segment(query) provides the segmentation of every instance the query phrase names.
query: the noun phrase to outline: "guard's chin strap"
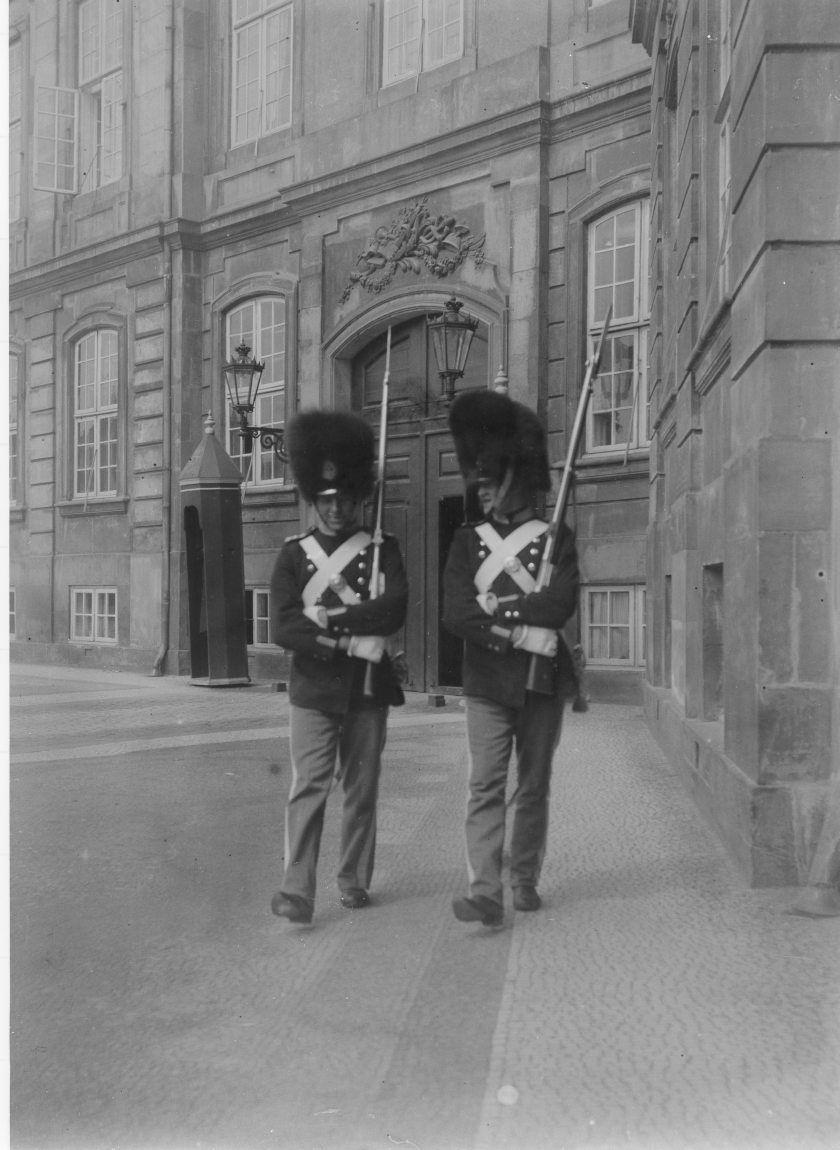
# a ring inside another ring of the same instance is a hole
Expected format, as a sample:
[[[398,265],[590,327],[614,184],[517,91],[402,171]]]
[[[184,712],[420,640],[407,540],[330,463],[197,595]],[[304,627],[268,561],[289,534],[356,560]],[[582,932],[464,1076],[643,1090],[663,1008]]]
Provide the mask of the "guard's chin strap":
[[[498,508],[504,503],[514,479],[514,469],[512,464],[509,464],[507,468],[495,498],[492,509],[494,513],[498,514]]]

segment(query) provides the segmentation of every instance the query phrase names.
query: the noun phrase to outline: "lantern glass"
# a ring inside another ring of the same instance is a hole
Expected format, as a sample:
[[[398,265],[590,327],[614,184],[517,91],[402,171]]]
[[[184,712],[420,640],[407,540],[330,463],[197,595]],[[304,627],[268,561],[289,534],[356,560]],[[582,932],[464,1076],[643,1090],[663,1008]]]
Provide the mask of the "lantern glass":
[[[239,413],[253,411],[264,365],[256,361],[255,357],[250,355],[250,347],[243,344],[238,347],[232,360],[224,366],[224,371],[229,398],[232,406]]]
[[[473,337],[478,324],[478,320],[466,314],[461,314],[462,303],[453,296],[446,303],[443,312],[436,316],[429,317],[427,323],[432,335],[432,340],[438,371],[443,383],[444,393],[447,397],[451,397],[455,380],[462,377],[464,373]]]

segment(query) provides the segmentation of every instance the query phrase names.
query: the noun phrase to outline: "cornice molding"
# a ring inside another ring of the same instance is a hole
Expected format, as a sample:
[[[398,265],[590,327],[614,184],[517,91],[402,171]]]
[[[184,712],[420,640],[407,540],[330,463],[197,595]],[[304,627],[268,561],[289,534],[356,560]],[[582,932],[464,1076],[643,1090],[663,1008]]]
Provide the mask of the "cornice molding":
[[[550,137],[552,143],[650,113],[651,88],[650,69],[645,69],[626,78],[561,99],[550,105]]]
[[[165,223],[140,229],[132,235],[109,238],[12,273],[9,279],[9,302],[38,291],[55,289],[87,275],[95,275],[160,252],[168,245],[173,249],[195,249],[199,244],[199,227],[193,220],[173,219]]]
[[[107,271],[168,248],[204,251],[217,247],[220,242],[249,239],[272,230],[293,227],[307,215],[343,207],[353,200],[390,196],[409,187],[418,194],[450,174],[471,167],[486,175],[494,159],[524,148],[539,147],[649,112],[650,76],[645,72],[550,103],[539,101],[435,138],[295,184],[259,200],[212,212],[200,221],[178,218],[141,228],[132,234],[111,237],[14,272],[9,278],[11,299],[49,288],[59,288],[82,277]]]
[[[448,173],[468,166],[487,165],[497,157],[522,148],[541,144],[548,140],[549,114],[544,102],[535,102],[515,111],[410,147],[294,185],[278,193],[282,202],[299,216],[346,205],[349,199],[383,194],[422,181],[428,184]],[[217,215],[214,225],[222,222]]]

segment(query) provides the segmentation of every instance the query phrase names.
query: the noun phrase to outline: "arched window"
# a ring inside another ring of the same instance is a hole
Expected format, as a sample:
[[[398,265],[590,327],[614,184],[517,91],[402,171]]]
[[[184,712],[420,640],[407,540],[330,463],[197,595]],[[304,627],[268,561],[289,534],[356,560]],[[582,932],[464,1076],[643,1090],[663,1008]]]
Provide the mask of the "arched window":
[[[119,363],[119,335],[115,329],[101,328],[89,332],[78,339],[73,348],[73,497],[80,498],[117,496],[118,490],[120,368]]]
[[[646,369],[649,314],[647,283],[648,200],[625,204],[589,225],[589,284],[587,314],[588,345],[591,350],[600,333],[608,308],[613,307],[610,327],[587,415],[586,451],[599,454],[646,447],[648,439]]]
[[[227,312],[225,324],[225,356],[230,361],[236,348],[243,343],[250,347],[257,360],[265,364],[258,392],[256,408],[250,421],[252,425],[269,428],[283,428],[287,415],[286,362],[286,300],[281,294],[250,299]],[[228,452],[249,483],[257,485],[285,483],[285,468],[272,449],[264,447],[258,440],[251,445],[237,434],[238,418],[228,405]]]

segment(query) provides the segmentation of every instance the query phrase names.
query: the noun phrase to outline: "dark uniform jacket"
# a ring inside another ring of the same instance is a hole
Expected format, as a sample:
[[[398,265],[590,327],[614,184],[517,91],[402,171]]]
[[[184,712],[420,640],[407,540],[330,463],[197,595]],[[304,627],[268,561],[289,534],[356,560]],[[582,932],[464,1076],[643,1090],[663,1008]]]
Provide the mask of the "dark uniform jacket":
[[[520,708],[524,703],[531,654],[512,646],[511,636],[515,625],[532,625],[560,631],[577,606],[579,578],[577,557],[573,533],[562,524],[555,549],[556,562],[549,584],[542,591],[524,594],[507,570],[502,570],[492,584],[492,591],[500,598],[514,597],[500,604],[495,616],[487,615],[478,603],[474,577],[489,552],[473,526],[460,527],[455,533],[444,570],[444,599],[443,622],[448,631],[465,640],[463,664],[463,689],[465,695],[484,697],[508,707]],[[558,695],[572,695],[576,688],[575,671],[568,648],[560,636],[557,657],[554,661],[553,687]],[[518,551],[518,560],[536,579],[543,551],[544,535]],[[521,525],[502,523],[490,518],[490,523],[500,536],[505,537]]]
[[[328,556],[353,532],[341,537],[326,535],[314,528],[309,532],[286,540],[276,562],[271,582],[272,640],[292,653],[289,695],[291,704],[338,714],[362,705],[400,705],[405,699],[387,652],[381,663],[373,664],[373,698],[365,699],[363,691],[367,662],[337,649],[340,635],[393,635],[404,623],[408,594],[407,582],[396,538],[385,535],[380,552],[380,570],[384,577],[384,594],[374,599],[369,598],[373,544],[349,562],[342,573],[348,585],[360,595],[362,602],[345,606],[333,588],[327,586],[317,603],[328,609],[345,607],[342,614],[331,617],[326,631],[304,614],[303,592],[315,570],[300,544],[306,535],[313,535]]]

